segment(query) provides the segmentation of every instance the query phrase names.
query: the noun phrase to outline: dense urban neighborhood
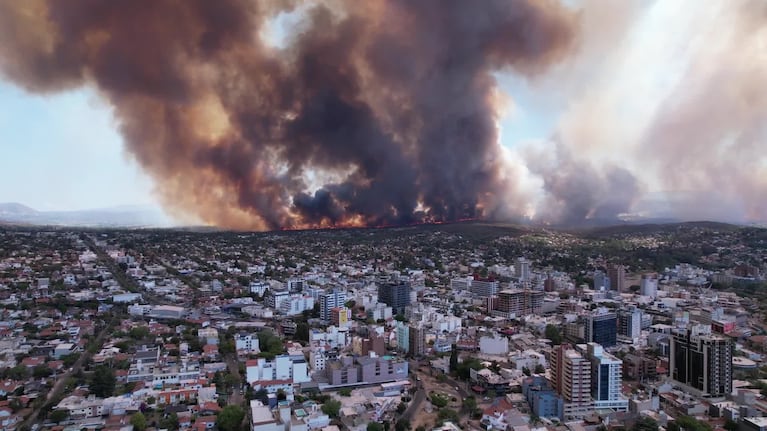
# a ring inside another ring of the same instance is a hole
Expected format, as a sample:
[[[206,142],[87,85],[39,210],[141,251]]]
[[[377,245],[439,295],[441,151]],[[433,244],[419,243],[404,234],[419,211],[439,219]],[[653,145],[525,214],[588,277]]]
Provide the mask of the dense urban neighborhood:
[[[0,431],[20,430],[193,431],[488,430],[538,431],[683,430],[767,431],[767,323],[767,229],[700,223],[561,230],[474,222],[394,228],[297,231],[254,233],[207,230],[108,230],[1,226],[0,236]]]

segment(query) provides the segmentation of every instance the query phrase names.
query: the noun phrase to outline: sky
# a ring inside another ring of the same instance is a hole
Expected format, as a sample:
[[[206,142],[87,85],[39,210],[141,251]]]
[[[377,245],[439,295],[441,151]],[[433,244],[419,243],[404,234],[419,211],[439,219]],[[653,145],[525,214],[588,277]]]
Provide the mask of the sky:
[[[0,81],[0,183],[6,185],[0,189],[0,202],[18,202],[38,210],[78,210],[130,205],[157,205],[152,190],[152,181],[123,149],[122,139],[117,130],[110,108],[92,90],[80,89],[66,93],[45,96],[29,94],[7,82]]]
[[[672,2],[645,0],[608,1],[596,0],[562,0],[570,7],[579,9],[578,50],[542,74],[526,75],[499,71],[494,75],[503,104],[498,120],[499,140],[521,189],[530,196],[530,214],[542,208],[552,212],[573,196],[566,186],[578,173],[591,173],[597,194],[613,195],[608,173],[624,168],[635,175],[638,201],[628,202],[633,213],[646,216],[675,216],[685,219],[764,220],[767,206],[754,201],[767,187],[767,159],[759,146],[767,137],[765,113],[767,98],[759,77],[767,72],[767,57],[755,54],[767,45],[766,26],[750,28],[760,15],[748,12],[755,3],[749,0],[699,2],[695,0]],[[125,149],[111,107],[90,87],[49,94],[30,94],[0,77],[0,180],[0,202],[18,202],[40,210],[76,210],[131,205],[161,206],[153,182]],[[284,46],[300,17],[301,11],[277,17],[263,35],[272,46]],[[671,198],[680,202],[672,212],[663,205]]]

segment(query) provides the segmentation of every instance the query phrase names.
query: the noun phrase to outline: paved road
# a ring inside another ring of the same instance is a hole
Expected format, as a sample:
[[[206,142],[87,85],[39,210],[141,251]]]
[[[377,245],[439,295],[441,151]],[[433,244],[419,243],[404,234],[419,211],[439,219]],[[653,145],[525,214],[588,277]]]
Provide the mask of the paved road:
[[[233,354],[227,355],[226,361],[230,375],[231,374],[237,378],[238,384],[234,387],[231,395],[228,400],[228,404],[233,405],[243,405],[244,397],[242,393],[242,378],[239,371],[239,363],[236,357],[236,353]]]
[[[413,399],[408,407],[405,411],[401,416],[401,418],[411,422],[414,415],[421,410],[421,407],[426,397],[426,392],[421,381],[416,382],[417,386],[417,391],[413,397]]]

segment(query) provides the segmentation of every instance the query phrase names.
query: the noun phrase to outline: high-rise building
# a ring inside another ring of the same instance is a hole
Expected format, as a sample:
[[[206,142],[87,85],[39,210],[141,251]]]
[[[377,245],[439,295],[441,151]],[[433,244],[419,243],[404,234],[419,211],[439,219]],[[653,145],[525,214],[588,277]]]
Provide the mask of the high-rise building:
[[[474,297],[481,298],[485,298],[490,297],[496,295],[499,285],[499,281],[492,279],[484,279],[479,277],[475,277],[471,283],[470,290]]]
[[[331,310],[338,307],[343,307],[346,301],[346,292],[337,288],[335,288],[330,291],[326,291],[320,294],[319,303],[320,301],[320,318],[324,321],[329,322],[331,319]]]
[[[505,289],[497,293],[496,297],[492,298],[490,309],[493,315],[509,318],[514,318],[531,314],[540,314],[542,310],[545,295],[543,291],[527,289]]]
[[[631,306],[627,309],[618,310],[618,335],[633,340],[639,338],[641,333],[642,319],[642,311],[635,306]]]
[[[720,397],[728,395],[732,392],[732,345],[729,338],[712,333],[710,325],[694,325],[688,329],[676,331],[671,339],[669,365],[670,376],[674,380],[697,392],[702,396],[715,397]]]
[[[456,291],[469,291],[473,278],[471,277],[460,277],[458,278],[452,279],[450,284],[451,290]]]
[[[564,415],[565,421],[584,417],[594,409],[591,397],[591,364],[584,356],[568,345],[560,345],[555,348],[551,355],[552,373],[552,385],[564,402]]]
[[[610,278],[602,271],[597,270],[594,274],[594,283],[593,288],[597,291],[602,291],[602,290],[606,291],[610,290],[611,286]]]
[[[588,343],[584,352],[591,364],[591,395],[593,399],[595,409],[612,409],[616,411],[628,411],[628,399],[623,396],[622,391],[622,370],[623,362],[616,357],[604,351],[601,345],[594,343]]]
[[[519,257],[515,263],[515,274],[517,278],[520,282],[525,282],[530,281],[531,277],[531,268],[530,261],[523,257]]]
[[[608,274],[610,281],[611,289],[620,292],[625,292],[625,267],[622,265],[611,265],[608,269]]]
[[[404,315],[405,309],[411,302],[411,285],[407,282],[401,282],[397,283],[389,283],[378,285],[378,294],[379,300],[391,307],[394,313]]]
[[[396,331],[397,349],[403,353],[407,354],[410,350],[410,346],[409,344],[410,338],[409,333],[410,327],[407,323],[398,321],[396,323]]]
[[[414,356],[424,356],[426,353],[426,332],[424,327],[420,325],[410,325],[409,332],[409,352]]]
[[[643,296],[648,296],[653,298],[657,298],[657,292],[658,280],[655,274],[645,274],[641,276],[640,287],[640,294]]]
[[[606,347],[616,346],[617,340],[617,318],[616,313],[607,311],[607,308],[599,308],[586,317],[585,322],[586,324],[584,333],[586,342],[594,342]]]

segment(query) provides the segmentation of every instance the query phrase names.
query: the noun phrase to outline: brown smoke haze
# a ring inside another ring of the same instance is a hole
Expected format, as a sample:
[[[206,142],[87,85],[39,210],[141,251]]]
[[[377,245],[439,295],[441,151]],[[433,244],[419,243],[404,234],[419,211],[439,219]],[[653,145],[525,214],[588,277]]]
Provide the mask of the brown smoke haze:
[[[659,192],[668,192],[665,214],[688,219],[767,220],[767,4],[762,0],[623,1],[573,0],[568,7],[557,0],[327,0],[323,1],[183,0],[0,0],[0,76],[32,93],[49,94],[84,87],[94,88],[111,106],[128,153],[153,177],[161,202],[173,215],[227,228],[263,230],[293,228],[395,225],[472,219],[519,220],[532,215],[539,221],[572,223],[642,212],[642,201]],[[557,115],[556,126],[534,142],[499,142],[503,107],[526,108],[499,90],[499,73],[522,77]],[[280,45],[269,42],[270,25],[286,13],[298,17]]]
[[[207,223],[238,229],[266,229],[396,224],[514,216],[507,203],[516,188],[505,171],[498,141],[494,71],[509,70],[532,76],[567,54],[576,35],[573,14],[555,1],[537,0],[435,1],[357,0],[320,2],[306,5],[298,1],[168,1],[80,0],[72,1],[0,1],[0,69],[5,77],[31,92],[49,93],[86,85],[95,87],[112,105],[128,150],[154,179],[163,202],[172,212],[194,214]],[[266,23],[280,12],[289,12],[297,7],[306,7],[305,17],[284,48],[271,47],[262,37]]]

